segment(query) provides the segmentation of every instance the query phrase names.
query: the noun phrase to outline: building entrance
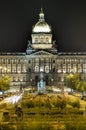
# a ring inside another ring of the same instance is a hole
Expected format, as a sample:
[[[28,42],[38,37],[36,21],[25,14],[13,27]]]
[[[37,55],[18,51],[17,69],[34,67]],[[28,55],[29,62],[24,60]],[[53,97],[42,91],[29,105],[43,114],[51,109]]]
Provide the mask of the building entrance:
[[[46,75],[45,78],[46,85],[49,85],[49,76]]]

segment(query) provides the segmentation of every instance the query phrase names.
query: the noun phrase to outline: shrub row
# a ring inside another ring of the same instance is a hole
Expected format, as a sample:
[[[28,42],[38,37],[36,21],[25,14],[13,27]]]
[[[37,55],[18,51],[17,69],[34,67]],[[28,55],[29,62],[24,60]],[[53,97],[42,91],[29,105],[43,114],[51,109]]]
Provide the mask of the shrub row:
[[[60,99],[57,97],[53,98],[55,97],[50,97],[46,96],[48,97],[44,96],[44,97],[39,95],[39,96],[28,98],[28,101],[27,99],[23,99],[22,102],[22,106],[25,107],[29,108],[38,107],[40,108],[41,107],[49,108],[50,109],[54,107],[57,107],[59,109],[64,109],[65,108],[67,104],[66,100],[62,99]]]

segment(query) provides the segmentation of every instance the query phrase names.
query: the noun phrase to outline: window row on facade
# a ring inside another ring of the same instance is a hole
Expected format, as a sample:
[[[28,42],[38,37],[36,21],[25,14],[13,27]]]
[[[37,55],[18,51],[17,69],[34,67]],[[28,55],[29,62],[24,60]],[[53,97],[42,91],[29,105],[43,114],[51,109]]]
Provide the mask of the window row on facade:
[[[12,82],[16,82],[14,81],[19,82],[21,82],[19,81],[24,82],[26,81],[26,76],[20,76],[16,75],[18,76],[13,76],[12,78]]]
[[[86,63],[86,59],[84,58],[60,58],[62,59],[57,59],[57,63],[60,63],[64,64],[71,63],[69,64],[74,63]]]
[[[69,64],[65,65],[67,64],[63,64],[53,65],[48,64],[44,66],[42,65],[38,66],[40,65],[36,65],[34,69],[35,72],[47,72],[45,73],[54,72],[62,73],[66,73],[73,72],[71,73],[82,72],[82,73],[86,72],[86,64]]]
[[[21,64],[21,63],[25,64],[26,62],[26,60],[18,58],[0,58],[0,63],[3,64]]]
[[[5,66],[7,65],[2,65],[4,66],[0,66],[0,73],[26,73],[26,66],[24,65],[20,66],[22,65],[16,65],[18,66],[14,65],[13,66],[9,65]]]
[[[68,63],[72,64],[70,63],[86,63],[86,59],[82,58],[66,58],[65,60],[65,56],[64,58],[59,58],[55,60],[50,58],[51,59],[45,58],[46,59],[42,58],[43,59],[39,58],[34,59],[34,63],[35,62],[39,62],[38,63],[42,62],[46,62],[59,63],[64,63],[64,64]],[[0,58],[0,64],[26,64],[26,60],[25,59],[21,59],[13,58],[14,59],[10,58],[11,59],[7,58]],[[33,60],[30,60],[27,62],[31,63]]]

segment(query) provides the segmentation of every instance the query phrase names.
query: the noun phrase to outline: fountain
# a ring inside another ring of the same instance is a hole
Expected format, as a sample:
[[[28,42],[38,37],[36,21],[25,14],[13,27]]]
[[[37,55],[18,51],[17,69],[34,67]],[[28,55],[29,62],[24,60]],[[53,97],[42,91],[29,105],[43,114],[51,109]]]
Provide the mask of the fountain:
[[[37,85],[37,89],[38,93],[45,93],[45,81],[43,79],[43,74],[41,72],[40,76],[40,80]]]

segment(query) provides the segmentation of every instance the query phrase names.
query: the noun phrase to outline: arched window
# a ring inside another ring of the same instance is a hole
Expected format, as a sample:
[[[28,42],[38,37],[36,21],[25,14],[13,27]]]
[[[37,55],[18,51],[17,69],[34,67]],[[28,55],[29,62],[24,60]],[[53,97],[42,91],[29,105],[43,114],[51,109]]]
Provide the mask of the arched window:
[[[45,72],[48,73],[49,73],[49,66],[45,66]]]
[[[43,38],[41,36],[40,41],[42,44],[43,42]]]

